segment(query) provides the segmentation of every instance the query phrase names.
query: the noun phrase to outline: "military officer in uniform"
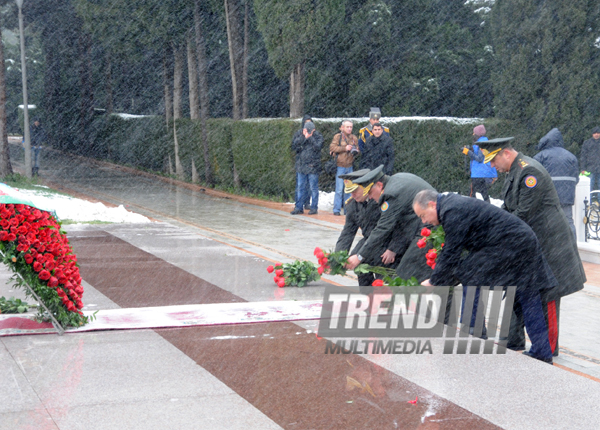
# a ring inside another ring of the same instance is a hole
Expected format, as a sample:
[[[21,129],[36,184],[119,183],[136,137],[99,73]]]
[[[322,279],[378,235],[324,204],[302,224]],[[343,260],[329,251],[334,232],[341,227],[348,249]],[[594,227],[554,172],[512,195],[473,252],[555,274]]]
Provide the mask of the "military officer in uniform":
[[[366,140],[371,136],[373,136],[372,125],[379,122],[381,117],[381,112],[379,108],[375,107],[371,107],[369,114],[369,124],[359,130],[359,135],[358,142],[360,153],[364,154]],[[383,127],[383,134],[389,136],[389,128],[384,126]]]
[[[540,243],[543,253],[558,283],[557,287],[548,290],[542,294],[543,307],[548,327],[550,345],[554,356],[558,355],[558,334],[560,298],[583,289],[586,278],[575,240],[561,205],[551,177],[543,166],[535,160],[517,151],[509,144],[513,137],[495,139],[479,143],[485,158],[484,162],[489,162],[500,173],[507,173],[502,193],[504,201],[503,208],[526,222],[533,229]],[[525,347],[522,310],[515,306],[509,337],[508,348],[522,351]]]
[[[381,214],[377,224],[355,255],[349,256],[347,268],[351,270],[363,261],[369,261],[380,257],[384,264],[396,264],[396,274],[403,279],[408,279],[414,276],[420,281],[429,278],[432,269],[426,264],[425,254],[428,250],[417,248],[416,243],[420,237],[421,226],[419,218],[415,214],[412,208],[413,199],[418,192],[427,189],[434,190],[432,186],[418,176],[408,173],[398,173],[392,176],[384,175],[383,170],[383,165],[370,171],[361,177],[353,180],[354,183],[362,186],[370,199],[378,203],[379,209]],[[394,249],[388,248],[380,255],[381,244],[390,243],[394,245]]]
[[[346,202],[346,215],[345,224],[336,244],[335,251],[347,250],[350,255],[355,255],[368,238],[370,234],[377,224],[381,213],[379,206],[375,201],[369,199],[362,186],[354,183],[353,180],[361,177],[370,170],[364,169],[358,171],[338,176],[344,180],[345,188],[345,192],[352,195]],[[388,249],[392,249],[399,252],[391,242],[391,237],[386,242],[379,244],[380,251],[373,253],[374,259],[370,260],[363,260],[364,263],[374,266],[384,266],[391,267],[382,262],[381,255]],[[375,279],[374,273],[358,274],[359,286],[370,286]],[[363,238],[350,250],[359,228],[361,229]]]

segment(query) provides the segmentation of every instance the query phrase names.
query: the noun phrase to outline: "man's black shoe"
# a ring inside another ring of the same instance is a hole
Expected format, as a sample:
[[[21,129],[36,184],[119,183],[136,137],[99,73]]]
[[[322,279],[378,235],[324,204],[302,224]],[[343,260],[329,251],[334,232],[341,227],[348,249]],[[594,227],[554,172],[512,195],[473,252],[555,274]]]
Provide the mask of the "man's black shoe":
[[[336,216],[341,216],[339,212],[334,212],[333,215]]]
[[[295,209],[294,210],[290,212],[290,214],[295,215],[299,214],[303,214],[304,212],[303,210]]]
[[[537,356],[536,356],[529,352],[531,351],[524,351],[523,354],[524,355],[531,357],[549,364],[551,364],[553,363],[552,358],[544,358]]]
[[[310,210],[308,213],[308,215],[314,215],[318,214],[318,211],[316,210]]]

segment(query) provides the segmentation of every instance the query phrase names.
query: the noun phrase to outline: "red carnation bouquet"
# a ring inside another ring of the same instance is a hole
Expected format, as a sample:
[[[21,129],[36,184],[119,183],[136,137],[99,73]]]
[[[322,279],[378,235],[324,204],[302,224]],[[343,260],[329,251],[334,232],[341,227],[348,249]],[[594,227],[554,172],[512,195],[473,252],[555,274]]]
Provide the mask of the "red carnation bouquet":
[[[26,283],[44,304],[63,328],[80,326],[88,322],[89,318],[83,315],[81,310],[84,306],[82,300],[83,289],[76,257],[60,224],[53,215],[26,204],[2,203],[0,207],[0,249],[3,261],[15,274],[11,279],[17,287],[25,288],[26,296],[36,298],[25,286]],[[39,306],[39,318],[44,320],[44,308]]]
[[[426,255],[427,263],[432,269],[435,269],[436,260],[438,256],[441,252],[444,246],[445,240],[445,233],[441,225],[433,230],[424,227],[421,231],[422,238],[416,242],[419,248],[425,248],[429,244],[430,248]]]
[[[303,287],[308,283],[314,281],[319,280],[323,273],[331,275],[345,275],[346,271],[345,266],[349,257],[348,252],[344,250],[335,252],[333,251],[325,252],[319,247],[315,247],[314,254],[318,262],[318,266],[313,263],[307,261],[297,260],[292,263],[287,263],[283,264],[278,262],[273,265],[267,267],[267,273],[275,273],[274,280],[277,285],[281,288],[288,286],[294,286]],[[371,272],[390,277],[396,272],[392,269],[364,264],[360,264],[354,270],[356,274]]]

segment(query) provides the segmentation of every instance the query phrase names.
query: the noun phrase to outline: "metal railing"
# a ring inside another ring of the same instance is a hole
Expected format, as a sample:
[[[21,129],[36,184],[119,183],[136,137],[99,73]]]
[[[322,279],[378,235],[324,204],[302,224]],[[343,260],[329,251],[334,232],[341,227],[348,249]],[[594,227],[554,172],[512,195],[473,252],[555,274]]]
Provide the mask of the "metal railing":
[[[592,240],[600,240],[600,190],[595,190],[590,192],[590,201],[586,197],[584,200],[584,217],[583,222],[585,226],[585,241]]]

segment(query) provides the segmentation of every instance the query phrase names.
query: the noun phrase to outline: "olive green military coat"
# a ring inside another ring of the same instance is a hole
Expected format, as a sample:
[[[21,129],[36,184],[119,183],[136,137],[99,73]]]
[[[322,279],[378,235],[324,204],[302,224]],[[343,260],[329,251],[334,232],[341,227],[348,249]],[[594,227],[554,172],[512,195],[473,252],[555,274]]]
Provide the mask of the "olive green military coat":
[[[503,195],[504,201],[503,208],[517,216],[528,224],[536,234],[541,245],[543,253],[554,275],[558,281],[558,286],[550,291],[548,295],[548,300],[553,300],[581,290],[586,279],[585,274],[577,248],[577,244],[560,204],[556,191],[549,174],[541,164],[531,158],[519,153],[508,172],[503,188]]]

